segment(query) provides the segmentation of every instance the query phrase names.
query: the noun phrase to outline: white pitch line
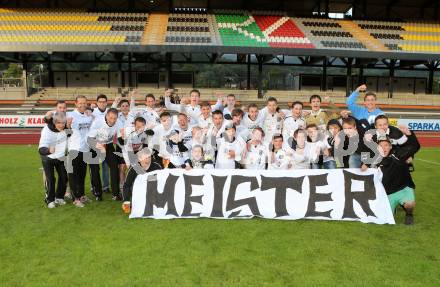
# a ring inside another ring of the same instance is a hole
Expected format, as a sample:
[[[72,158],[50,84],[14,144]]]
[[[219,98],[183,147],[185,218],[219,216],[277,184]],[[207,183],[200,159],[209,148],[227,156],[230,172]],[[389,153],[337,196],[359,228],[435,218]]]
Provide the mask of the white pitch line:
[[[415,159],[416,161],[420,161],[432,164],[439,165],[440,167],[440,163],[438,162],[431,161],[422,159],[416,157]]]

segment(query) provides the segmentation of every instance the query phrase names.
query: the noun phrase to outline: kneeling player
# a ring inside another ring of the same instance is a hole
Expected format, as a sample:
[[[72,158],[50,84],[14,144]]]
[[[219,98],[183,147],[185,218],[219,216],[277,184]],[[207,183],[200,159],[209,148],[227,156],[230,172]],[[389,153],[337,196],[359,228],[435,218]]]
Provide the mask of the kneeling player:
[[[200,145],[196,145],[192,147],[191,152],[191,158],[186,161],[185,163],[186,167],[185,168],[186,170],[195,169],[213,169],[214,167],[213,161],[208,158],[205,158],[205,153],[204,155],[203,147]]]
[[[392,149],[391,141],[385,137],[378,140],[378,148],[382,158],[381,162],[377,165],[383,173],[382,182],[389,199],[392,210],[394,211],[398,205],[402,205],[406,213],[405,224],[409,225],[413,224],[413,212],[415,205],[415,198],[414,193],[415,185],[412,179],[409,168],[406,162],[407,158],[414,152],[408,149]],[[408,143],[415,148],[419,145],[414,134],[412,132],[408,137]],[[366,170],[367,166],[363,163],[362,170]]]
[[[161,166],[151,160],[151,151],[147,148],[141,150],[136,154],[138,159],[139,163],[131,166],[130,167],[128,172],[126,178],[123,188],[123,201],[122,208],[125,213],[130,213],[131,209],[131,201],[133,186],[135,180],[137,176],[150,172],[161,169]]]

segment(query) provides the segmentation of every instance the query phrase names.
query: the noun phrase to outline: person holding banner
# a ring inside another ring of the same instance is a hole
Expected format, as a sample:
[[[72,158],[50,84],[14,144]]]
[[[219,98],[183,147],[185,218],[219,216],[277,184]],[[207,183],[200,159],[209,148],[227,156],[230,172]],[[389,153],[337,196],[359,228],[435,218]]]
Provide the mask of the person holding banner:
[[[137,176],[153,171],[163,169],[159,165],[151,160],[151,149],[145,148],[141,150],[136,154],[138,161],[138,163],[131,165],[128,171],[125,182],[123,188],[123,195],[122,193],[123,201],[122,208],[124,213],[129,214],[131,210],[131,200],[134,181],[136,180]]]
[[[205,154],[202,146],[200,145],[196,145],[191,147],[191,158],[186,161],[185,164],[185,168],[186,170],[197,169],[214,169],[214,165],[211,159],[205,157]]]
[[[68,136],[65,131],[67,121],[66,114],[62,112],[51,113],[51,122],[47,123],[42,130],[38,150],[41,157],[45,178],[45,183],[46,195],[45,200],[47,207],[51,209],[57,206],[65,205],[64,197],[67,185],[67,173],[64,164],[64,160],[67,147],[67,138]],[[58,181],[56,183],[55,170],[58,176]]]
[[[150,138],[154,135],[154,130],[146,128],[146,121],[144,117],[140,116],[134,120],[134,126],[127,126],[124,128],[119,130],[118,135],[118,142],[121,147],[122,145],[122,151],[123,157],[128,168],[134,161],[130,156],[132,154],[136,154],[140,150],[144,148],[149,147]],[[136,160],[137,163],[137,157]]]
[[[382,179],[382,183],[388,196],[391,208],[394,212],[399,204],[404,208],[406,214],[404,223],[411,226],[414,222],[413,215],[415,204],[415,194],[414,196],[415,185],[411,176],[409,168],[406,161],[411,155],[415,153],[419,146],[417,139],[414,134],[409,130],[405,133],[408,138],[408,145],[411,149],[393,149],[392,143],[388,137],[384,136],[378,139],[378,150],[382,158],[380,162],[377,166],[383,173]],[[367,170],[368,166],[369,165],[363,164],[361,168],[363,171]]]
[[[160,115],[160,124],[154,127],[153,131],[154,135],[152,141],[153,146],[151,148],[157,152],[157,160],[159,164],[165,168],[168,167],[170,155],[166,148],[167,136],[173,131],[172,126],[172,120],[170,112],[162,112]]]
[[[297,129],[294,133],[294,139],[296,143],[295,148],[293,151],[292,156],[293,169],[310,169],[311,161],[310,146],[306,139],[307,139],[307,133],[305,130],[301,129]]]
[[[273,138],[272,143],[270,148],[268,168],[270,170],[274,169],[277,170],[282,170],[291,169],[293,165],[292,164],[291,152],[285,149],[285,147],[283,150],[283,138],[281,134],[277,134],[273,136]]]
[[[269,156],[268,151],[268,147],[263,143],[264,139],[264,132],[259,126],[253,129],[251,138],[246,144],[243,152],[242,159],[242,164],[244,167],[244,169],[258,169],[263,170],[267,168],[268,156]]]
[[[239,169],[242,151],[245,143],[240,137],[236,137],[236,127],[232,124],[227,124],[225,127],[225,131],[221,137],[217,138],[217,157],[215,167],[219,169]]]
[[[189,150],[187,146],[184,141],[183,134],[176,130],[172,130],[167,138],[166,146],[167,150],[170,155],[168,168],[185,168],[186,166],[185,162],[189,159],[188,150]]]

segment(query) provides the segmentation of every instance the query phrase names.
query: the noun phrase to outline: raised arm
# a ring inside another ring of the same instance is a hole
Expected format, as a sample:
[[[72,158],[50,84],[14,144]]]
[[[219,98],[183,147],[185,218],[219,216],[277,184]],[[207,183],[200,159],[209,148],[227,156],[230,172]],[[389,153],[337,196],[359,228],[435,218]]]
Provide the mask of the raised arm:
[[[218,110],[223,111],[224,108],[223,103],[223,94],[218,92],[216,94],[217,100],[216,104],[212,105],[211,108],[212,111]]]
[[[171,103],[170,97],[173,90],[169,89],[165,91],[164,99],[165,103],[165,107],[170,110],[173,110],[178,112],[182,112],[182,105],[180,104],[175,104]]]
[[[363,107],[357,105],[356,103],[357,99],[359,96],[360,91],[365,91],[367,87],[366,85],[361,85],[349,96],[346,102],[348,109],[354,114],[356,114],[360,112],[363,108]]]

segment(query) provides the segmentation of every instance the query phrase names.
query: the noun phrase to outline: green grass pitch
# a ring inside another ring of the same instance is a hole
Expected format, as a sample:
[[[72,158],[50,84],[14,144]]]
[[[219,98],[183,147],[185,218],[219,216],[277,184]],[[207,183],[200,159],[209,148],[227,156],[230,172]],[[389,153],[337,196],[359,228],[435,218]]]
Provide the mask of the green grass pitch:
[[[0,285],[5,286],[336,286],[440,286],[440,150],[427,148],[418,153],[415,163],[416,200],[415,225],[410,227],[403,225],[403,211],[399,210],[396,217],[397,225],[378,225],[355,222],[339,222],[311,220],[285,221],[257,219],[245,220],[183,219],[177,220],[130,220],[122,213],[119,202],[112,202],[108,195],[100,202],[92,202],[82,209],[75,208],[72,204],[52,210],[45,208],[43,202],[43,189],[39,158],[36,146],[0,146],[0,229]]]

